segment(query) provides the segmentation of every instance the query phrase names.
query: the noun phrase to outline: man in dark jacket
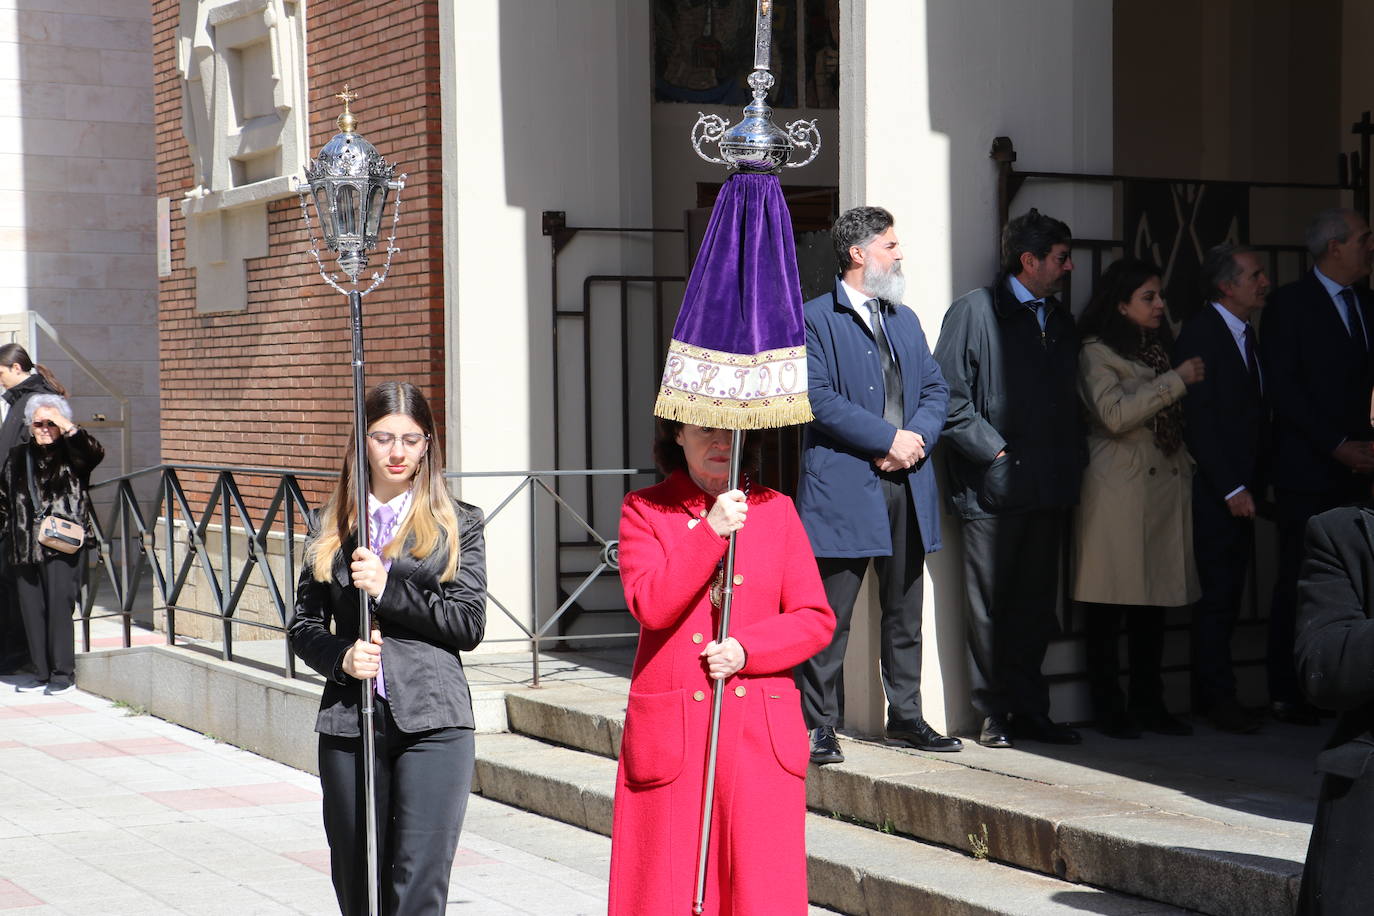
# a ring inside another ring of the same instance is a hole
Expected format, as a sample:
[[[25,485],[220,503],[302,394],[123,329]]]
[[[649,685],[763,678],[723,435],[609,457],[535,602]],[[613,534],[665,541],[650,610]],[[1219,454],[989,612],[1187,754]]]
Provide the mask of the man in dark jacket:
[[[934,354],[950,387],[950,407],[945,429],[953,506],[963,521],[964,578],[973,705],[985,716],[979,743],[996,748],[1012,746],[1013,736],[1064,744],[1079,743],[1078,732],[1049,718],[1049,693],[1040,668],[1051,637],[1057,630],[1056,608],[1063,538],[1069,510],[1078,499],[1086,448],[1077,392],[1079,338],[1070,312],[1055,296],[1072,266],[1068,226],[1033,209],[1008,223],[1002,236],[1003,274],[993,286],[976,290],[955,301],[947,311]]]
[[[834,733],[843,720],[842,668],[854,603],[871,558],[877,575],[881,608],[881,669],[888,705],[887,740],[929,751],[958,751],[963,743],[935,731],[923,718],[920,695],[924,556],[940,547],[935,475],[927,459],[945,420],[948,389],[930,353],[919,319],[903,302],[902,252],[888,210],[860,206],[841,215],[831,232],[840,269],[834,290],[805,304],[808,392],[815,419],[806,429],[797,507],[809,536],[837,624],[831,645],[797,668],[796,676],[811,737],[811,759],[820,765],[844,760]]]
[[[1194,709],[1207,715],[1217,729],[1238,733],[1254,732],[1260,721],[1238,703],[1230,645],[1253,552],[1256,499],[1263,490],[1270,432],[1263,391],[1272,383],[1261,371],[1252,319],[1265,305],[1270,285],[1262,263],[1253,249],[1223,243],[1206,252],[1200,269],[1208,302],[1186,322],[1175,345],[1174,362],[1200,356],[1207,373],[1184,400],[1186,442],[1199,470],[1193,479],[1193,546],[1202,595],[1194,607],[1192,653]]]
[[[1337,208],[1319,212],[1307,228],[1305,240],[1315,267],[1297,281],[1275,291],[1265,312],[1262,353],[1267,395],[1273,408],[1275,440],[1273,471],[1279,538],[1279,566],[1271,606],[1267,663],[1271,714],[1283,722],[1317,725],[1316,713],[1303,699],[1292,664],[1293,634],[1297,581],[1305,527],[1311,515],[1368,498],[1374,466],[1374,444],[1368,414],[1374,367],[1371,327],[1374,315],[1368,292],[1354,287],[1370,275],[1374,238],[1365,219],[1353,210]]]
[[[1374,622],[1369,613],[1374,604],[1374,512],[1369,507],[1332,509],[1311,519],[1306,530],[1306,545],[1297,592],[1296,663],[1306,694],[1317,706],[1340,711],[1334,731],[1315,764],[1323,779],[1299,896],[1298,916],[1341,916],[1368,913],[1374,894],[1374,871],[1368,867],[1374,852],[1374,835],[1368,828],[1374,816],[1374,662]]]

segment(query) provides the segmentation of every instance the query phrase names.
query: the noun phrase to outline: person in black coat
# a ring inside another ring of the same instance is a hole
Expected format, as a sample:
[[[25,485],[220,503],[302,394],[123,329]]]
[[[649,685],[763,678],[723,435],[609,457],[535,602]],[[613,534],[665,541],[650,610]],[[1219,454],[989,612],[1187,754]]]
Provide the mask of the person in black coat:
[[[1193,708],[1206,714],[1218,729],[1240,733],[1255,731],[1260,722],[1238,703],[1230,644],[1253,551],[1256,502],[1264,487],[1269,424],[1263,394],[1267,381],[1259,365],[1257,336],[1250,320],[1263,308],[1271,285],[1257,253],[1246,247],[1222,243],[1205,253],[1201,269],[1208,301],[1182,328],[1174,348],[1174,362],[1200,357],[1207,368],[1205,376],[1184,400],[1186,445],[1198,466],[1193,485],[1193,523],[1195,559],[1202,596],[1193,608]]]
[[[1298,604],[1295,659],[1303,690],[1315,706],[1339,711],[1335,730],[1315,763],[1323,778],[1301,885],[1298,916],[1353,916],[1368,913],[1374,894],[1374,871],[1368,867],[1374,855],[1374,836],[1368,827],[1374,818],[1374,620],[1370,616],[1374,601],[1374,510],[1368,506],[1336,508],[1313,517],[1307,525],[1297,593]]]
[[[4,421],[0,425],[0,456],[6,456],[14,446],[29,439],[29,430],[26,424],[24,407],[28,399],[36,394],[53,394],[65,397],[66,392],[46,367],[34,363],[22,345],[12,342],[0,346],[0,385],[4,390],[0,397],[6,406]],[[17,601],[14,597],[16,587],[12,568],[5,558],[6,550],[0,545],[0,674],[17,672],[30,663],[27,641]]]
[[[1087,454],[1085,432],[1078,394],[1079,335],[1069,310],[1055,297],[1072,267],[1070,227],[1033,209],[1007,223],[1002,240],[1004,272],[994,285],[965,294],[948,308],[933,355],[949,386],[949,411],[943,434],[953,507],[962,519],[964,579],[973,706],[985,717],[979,740],[985,747],[1010,748],[1014,736],[1070,745],[1082,740],[1076,730],[1051,720],[1049,692],[1041,668],[1051,637],[1058,631],[1057,607],[1063,539],[1070,509],[1077,503]]]
[[[331,873],[341,912],[347,916],[368,912],[360,727],[361,679],[374,683],[379,867],[382,912],[390,914],[441,914],[445,910],[449,877],[463,819],[474,767],[474,717],[459,652],[473,650],[484,636],[486,583],[482,516],[478,508],[450,499],[444,484],[442,455],[429,406],[417,388],[405,382],[385,382],[371,389],[365,401],[370,483],[367,547],[356,546],[352,441],[335,491],[322,510],[318,531],[308,548],[288,637],[293,651],[326,680],[316,725],[326,835],[331,849]],[[359,629],[359,588],[372,599],[374,628],[367,634]]]
[[[32,438],[11,448],[0,472],[0,532],[4,533],[5,557],[12,570],[14,590],[36,676],[15,687],[20,692],[41,691],[57,695],[73,690],[75,651],[72,613],[78,597],[84,544],[73,553],[60,552],[39,542],[39,523],[50,514],[86,527],[90,508],[88,490],[90,473],[103,460],[104,449],[96,439],[73,422],[71,407],[64,398],[49,393],[30,396],[24,410]]]
[[[1273,478],[1279,535],[1279,564],[1270,613],[1268,655],[1268,687],[1273,717],[1296,724],[1316,725],[1316,712],[1303,700],[1292,664],[1293,632],[1297,580],[1306,522],[1314,514],[1367,498],[1374,469],[1374,434],[1369,425],[1368,410],[1374,375],[1371,323],[1374,317],[1368,292],[1352,286],[1369,277],[1374,238],[1364,218],[1351,209],[1329,209],[1318,214],[1307,228],[1306,243],[1316,265],[1303,278],[1274,292],[1264,316],[1262,357],[1276,427]]]

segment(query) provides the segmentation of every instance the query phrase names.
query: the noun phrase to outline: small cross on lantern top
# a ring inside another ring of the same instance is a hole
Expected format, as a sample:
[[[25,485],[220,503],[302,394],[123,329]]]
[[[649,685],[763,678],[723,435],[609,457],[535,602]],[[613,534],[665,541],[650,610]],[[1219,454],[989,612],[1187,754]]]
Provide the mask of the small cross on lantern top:
[[[357,122],[349,107],[350,103],[358,98],[357,92],[350,91],[349,85],[346,83],[342,91],[333,96],[344,103],[344,112],[337,118],[336,123],[340,130],[346,133],[354,133]]]

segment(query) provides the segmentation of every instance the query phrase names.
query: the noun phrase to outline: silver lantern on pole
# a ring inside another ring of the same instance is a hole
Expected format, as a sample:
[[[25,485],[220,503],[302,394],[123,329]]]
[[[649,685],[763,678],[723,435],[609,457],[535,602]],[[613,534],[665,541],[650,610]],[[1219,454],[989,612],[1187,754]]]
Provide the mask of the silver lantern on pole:
[[[734,126],[720,115],[700,113],[690,135],[695,152],[708,162],[724,165],[732,172],[775,176],[784,168],[797,168],[811,163],[820,152],[821,137],[815,120],[796,120],[781,128],[774,123],[767,97],[776,80],[770,71],[772,0],[756,0],[755,35],[753,69],[747,80],[752,92],[752,101],[744,108],[742,120]],[[698,864],[693,905],[693,913],[703,913],[715,791],[721,712],[724,694],[724,680],[714,682],[699,838]],[[698,425],[733,426],[731,457],[727,489],[736,490],[740,484],[744,432],[742,427],[762,428],[800,421],[783,414],[750,421],[712,422],[710,417],[691,421]],[[728,639],[735,575],[737,533],[731,533],[723,565],[724,573],[716,640],[721,645]],[[712,155],[702,149],[704,144],[715,144],[720,155]],[[722,321],[738,320],[728,309],[720,316]],[[798,291],[796,324],[800,327],[800,300]],[[805,151],[805,157],[792,161],[797,150]],[[804,410],[804,419],[811,419],[809,405]],[[693,265],[693,280],[702,266]],[[794,261],[794,252],[786,255]],[[670,400],[673,392],[665,391]]]
[[[362,298],[386,280],[396,248],[395,240],[399,217],[399,197],[407,176],[395,174],[395,166],[387,162],[370,142],[356,132],[357,122],[349,107],[358,96],[346,86],[338,95],[345,109],[336,121],[339,131],[305,168],[305,182],[296,182],[303,216],[310,240],[309,251],[326,283],[348,298],[351,329],[353,391],[354,494],[357,546],[368,546],[367,517],[369,477],[366,447],[365,384],[362,314]],[[360,721],[364,782],[364,810],[369,915],[380,913],[376,787],[375,783],[374,682],[370,678],[361,682]],[[388,198],[392,201],[392,215],[384,265],[380,272],[373,272],[367,287],[360,289],[360,277],[368,264],[369,252],[377,246]],[[309,216],[313,206],[325,245],[336,254],[336,262],[346,281],[329,272],[323,263]],[[359,632],[368,640],[372,629],[372,611],[368,595],[359,588]]]

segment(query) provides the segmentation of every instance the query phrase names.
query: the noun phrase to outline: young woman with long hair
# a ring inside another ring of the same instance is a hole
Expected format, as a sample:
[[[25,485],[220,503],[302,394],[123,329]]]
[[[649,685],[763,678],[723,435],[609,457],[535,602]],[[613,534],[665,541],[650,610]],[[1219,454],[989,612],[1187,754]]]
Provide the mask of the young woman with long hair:
[[[307,548],[289,638],[294,652],[326,679],[317,724],[325,828],[331,851],[331,872],[341,912],[347,916],[368,911],[359,712],[361,679],[374,679],[379,868],[382,912],[397,914],[444,913],[449,877],[472,779],[474,718],[459,652],[475,649],[484,634],[486,589],[482,512],[447,495],[443,474],[444,465],[429,405],[415,385],[390,380],[373,387],[365,399],[369,482],[368,546],[356,544],[354,443],[350,439],[337,487],[321,511],[316,535]],[[372,598],[373,625],[370,633],[359,632],[358,589]]]

